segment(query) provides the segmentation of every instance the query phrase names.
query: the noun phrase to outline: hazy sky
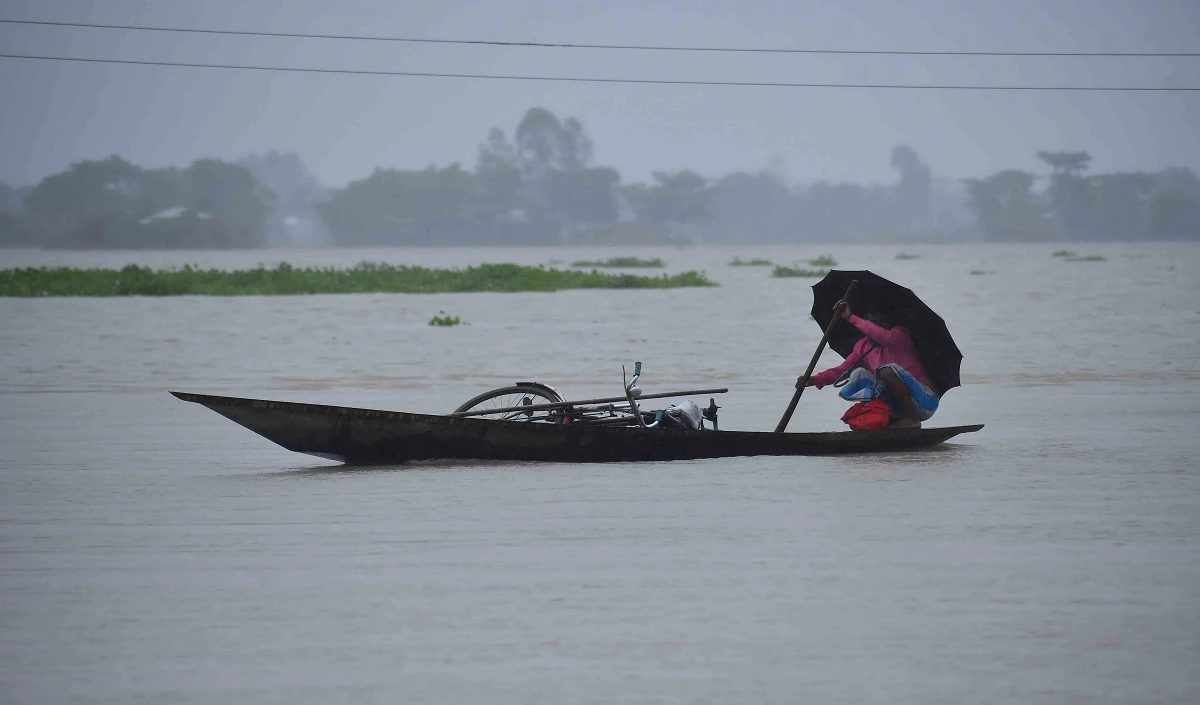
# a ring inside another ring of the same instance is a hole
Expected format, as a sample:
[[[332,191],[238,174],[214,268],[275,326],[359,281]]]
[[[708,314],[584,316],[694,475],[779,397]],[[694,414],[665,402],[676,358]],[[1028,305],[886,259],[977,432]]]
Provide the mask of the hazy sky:
[[[30,184],[77,161],[116,154],[148,166],[183,165],[204,155],[228,159],[273,149],[297,152],[324,183],[339,186],[381,167],[418,168],[457,161],[473,166],[478,145],[493,125],[510,133],[527,107],[540,106],[581,119],[595,143],[597,162],[619,168],[627,180],[645,179],[652,170],[692,168],[711,176],[774,164],[793,180],[893,180],[888,155],[895,143],[908,143],[943,177],[962,178],[1005,168],[1040,169],[1032,154],[1040,149],[1087,149],[1097,170],[1154,170],[1168,166],[1200,166],[1200,93],[1015,93],[583,84],[246,72],[209,69],[99,65],[0,59],[0,182]],[[618,0],[536,2],[261,0],[0,0],[0,18],[140,24],[201,28],[564,42],[872,49],[1034,51],[1200,51],[1200,3],[1193,0],[810,1],[784,0],[622,2]],[[716,54],[424,45],[201,35],[0,25],[0,53],[335,68],[608,77],[767,81],[1120,85],[1200,85],[1200,58],[922,58]]]

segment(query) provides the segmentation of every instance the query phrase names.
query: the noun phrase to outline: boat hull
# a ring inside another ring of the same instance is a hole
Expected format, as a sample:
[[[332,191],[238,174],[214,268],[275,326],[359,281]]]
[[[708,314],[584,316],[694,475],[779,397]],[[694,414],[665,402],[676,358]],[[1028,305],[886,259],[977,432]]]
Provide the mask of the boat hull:
[[[905,451],[936,445],[957,435],[981,430],[982,425],[937,428],[813,433],[783,433],[732,431],[699,431],[563,425],[499,421],[173,392],[177,398],[204,406],[289,450],[352,464],[387,463],[436,459],[474,459],[573,462],[661,461],[742,456],[832,455]]]

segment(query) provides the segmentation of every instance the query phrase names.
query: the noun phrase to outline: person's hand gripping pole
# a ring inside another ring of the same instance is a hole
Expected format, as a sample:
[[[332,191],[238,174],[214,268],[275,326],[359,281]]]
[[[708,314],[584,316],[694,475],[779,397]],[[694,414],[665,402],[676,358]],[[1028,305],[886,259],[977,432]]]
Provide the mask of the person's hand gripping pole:
[[[822,339],[805,372],[796,382],[796,389],[790,403],[775,430],[778,434],[784,432],[799,401],[805,387],[811,385],[811,377],[815,368],[833,330],[840,320],[848,320],[851,314],[850,301],[858,284],[858,280],[852,280],[841,300],[835,306],[835,313],[825,330]]]

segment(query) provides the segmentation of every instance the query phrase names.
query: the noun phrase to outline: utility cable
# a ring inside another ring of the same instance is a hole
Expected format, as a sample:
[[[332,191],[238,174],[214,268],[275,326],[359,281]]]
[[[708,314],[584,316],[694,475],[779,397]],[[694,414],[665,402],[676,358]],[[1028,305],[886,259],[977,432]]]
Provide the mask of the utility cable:
[[[623,44],[602,44],[433,38],[232,30],[90,23],[0,19],[0,23],[62,27],[239,36],[435,44],[454,45],[476,45],[510,47],[611,50],[785,54],[975,57],[1121,57],[1163,58],[1200,57],[1200,52],[1017,52],[995,51],[930,51],[839,49],[767,48],[716,46],[686,46]]]
[[[1038,86],[994,85],[892,84],[726,81],[674,79],[640,79],[589,77],[481,74],[465,73],[393,71],[289,67],[131,60],[9,54],[0,54],[0,59],[13,59],[146,66],[200,68],[276,72],[379,76],[498,80],[623,84],[796,88],[928,90],[965,91],[1035,91],[1106,92],[1200,92],[1200,87],[1173,86],[1157,87],[1113,86]]]

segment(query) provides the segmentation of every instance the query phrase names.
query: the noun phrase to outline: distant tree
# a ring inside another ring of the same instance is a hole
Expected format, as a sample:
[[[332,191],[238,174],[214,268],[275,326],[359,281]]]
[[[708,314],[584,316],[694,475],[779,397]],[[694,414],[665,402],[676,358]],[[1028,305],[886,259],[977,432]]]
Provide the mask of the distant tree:
[[[24,200],[30,188],[12,187],[0,181],[0,247],[27,246],[35,246],[40,245],[45,236],[38,222],[23,208]]]
[[[1036,156],[1053,169],[1047,194],[1053,215],[1059,226],[1062,235],[1072,239],[1089,239],[1091,230],[1096,227],[1094,212],[1095,195],[1088,180],[1081,176],[1087,169],[1092,157],[1086,152],[1051,152],[1039,151]]]
[[[313,208],[313,204],[325,200],[328,196],[328,191],[305,166],[298,154],[271,151],[263,154],[246,156],[237,162],[252,173],[257,181],[275,194],[273,212],[268,217],[265,229],[267,243],[276,245],[319,244],[330,243],[331,239]]]
[[[23,207],[24,199],[28,194],[30,189],[26,187],[13,187],[0,181],[0,212],[7,211],[15,211]]]
[[[290,208],[305,205],[322,199],[326,190],[305,166],[298,154],[275,151],[270,151],[262,154],[245,156],[238,161],[238,165],[245,167],[261,185],[272,191],[275,195],[277,205]]]
[[[562,136],[562,127],[560,121],[548,110],[541,108],[531,108],[524,115],[515,132],[516,156],[528,180],[537,181],[549,170],[561,164]]]
[[[545,187],[551,217],[559,220],[565,228],[582,231],[592,228],[612,225],[618,218],[618,204],[615,190],[620,181],[620,174],[613,168],[590,168],[567,171],[552,171],[547,173]]]
[[[519,213],[526,217],[529,204],[528,191],[522,175],[520,161],[515,147],[506,137],[500,128],[492,128],[485,143],[480,145],[475,170],[479,183],[482,198],[487,209],[503,217],[510,217]]]
[[[477,163],[477,169],[490,169],[500,167],[517,168],[519,164],[519,158],[517,154],[515,145],[508,139],[502,129],[494,127],[489,131],[486,142],[480,145]]]
[[[68,171],[49,176],[36,186],[25,199],[25,209],[43,223],[47,231],[62,239],[87,227],[109,222],[117,228],[130,227],[137,219],[173,205],[172,197],[181,185],[173,182],[170,189],[154,188],[144,170],[116,156],[102,161],[87,161],[74,164]]]
[[[1092,158],[1087,151],[1071,152],[1054,152],[1040,151],[1036,153],[1037,158],[1041,160],[1052,168],[1054,172],[1066,174],[1080,174],[1086,170]]]
[[[492,215],[479,197],[478,180],[473,173],[454,164],[442,170],[432,166],[420,171],[377,170],[370,176],[333,192],[329,200],[316,205],[316,209],[338,244],[355,246],[372,245],[433,245],[462,244],[479,240],[481,232],[486,231]]]
[[[786,242],[824,241],[863,242],[930,234],[936,228],[962,228],[963,224],[950,217],[932,218],[931,213],[934,191],[931,170],[910,147],[899,145],[891,151],[891,164],[899,173],[899,180],[893,185],[818,182],[807,186],[791,187],[770,169],[754,173],[734,173],[718,179],[712,186],[713,216],[704,227],[707,241],[763,241]],[[942,194],[940,217],[948,199]],[[962,198],[955,192],[949,198],[957,200]]]
[[[26,210],[2,210],[0,214],[0,247],[37,247],[42,245],[48,237],[44,223],[30,215]]]
[[[1154,185],[1153,194],[1147,208],[1147,235],[1155,239],[1200,239],[1200,178],[1192,170],[1185,168],[1167,168],[1153,175]]]
[[[711,217],[713,208],[713,194],[706,179],[693,171],[685,170],[673,173],[667,172],[652,172],[655,183],[649,186],[635,185],[625,190],[625,195],[639,222],[658,227],[684,229],[689,225]]]
[[[1160,193],[1148,204],[1148,235],[1155,239],[1200,239],[1200,200],[1176,190],[1167,190]]]
[[[590,168],[594,149],[581,123],[575,117],[560,121],[551,111],[541,108],[532,108],[525,113],[514,134],[514,142],[510,147],[500,131],[494,130],[481,151],[478,169],[484,193],[489,203],[509,203],[518,207],[528,221],[527,228],[541,230],[548,228],[557,230],[560,238],[570,238],[591,228],[607,226],[617,219],[618,212],[615,188],[620,182],[620,175],[612,168]]]
[[[515,135],[516,155],[529,180],[536,181],[550,170],[571,171],[585,168],[590,164],[592,156],[592,144],[585,134],[581,123],[573,117],[562,122],[551,112],[542,108],[530,108],[518,125]]]
[[[1087,220],[1089,224],[1085,239],[1094,240],[1141,240],[1147,236],[1148,208],[1150,195],[1154,186],[1154,176],[1142,173],[1115,173],[1094,175],[1087,180],[1092,200],[1092,208]]]
[[[895,189],[897,214],[899,222],[907,228],[919,227],[928,221],[932,191],[932,172],[929,166],[923,163],[913,149],[905,145],[898,145],[893,149],[890,162],[892,167],[900,171],[900,179]]]
[[[315,208],[338,243],[352,245],[391,244],[558,243],[566,236],[614,223],[619,215],[615,190],[621,178],[614,168],[591,168],[592,146],[580,122],[572,118],[561,120],[544,108],[532,108],[523,115],[511,142],[501,128],[492,128],[479,148],[473,173],[454,165],[443,170],[432,166],[422,171],[378,170],[369,177],[334,192]]]
[[[820,182],[809,187],[803,195],[801,220],[806,230],[818,239],[842,241],[864,241],[881,236],[893,236],[901,234],[907,227],[896,222],[893,205],[894,189],[877,185],[870,186],[848,183],[831,184],[826,182]]]
[[[1168,169],[1155,174],[1124,172],[1084,175],[1091,158],[1087,152],[1040,152],[1036,155],[1051,168],[1050,182],[1042,199],[1032,192],[1033,175],[1015,171],[1001,172],[986,179],[967,180],[969,199],[980,229],[988,239],[1003,240],[1041,238],[1050,235],[1080,240],[1123,240],[1200,238],[1200,178],[1188,169]],[[1047,231],[1044,220],[1050,215],[1055,227]]]
[[[192,196],[192,209],[198,213],[207,212],[220,222],[228,232],[232,242],[255,246],[265,245],[264,233],[267,218],[272,212],[276,195],[256,180],[250,170],[243,166],[212,159],[202,159],[193,163],[183,174]]]
[[[39,231],[46,245],[62,247],[250,247],[262,245],[262,229],[271,196],[244,167],[213,160],[200,160],[186,170],[174,169],[146,170],[115,156],[102,161],[76,163],[70,170],[45,178],[24,199],[28,226]]]
[[[728,241],[743,243],[797,241],[804,225],[797,216],[800,201],[777,173],[764,170],[757,172],[735,172],[716,180],[710,188],[712,201],[711,218],[705,226],[705,242]]]
[[[982,179],[967,179],[965,183],[967,188],[969,206],[976,216],[978,226],[987,240],[1000,241],[1042,240],[1050,235],[1045,221],[1046,205],[1033,191],[1035,176],[1027,172],[1016,170],[1006,170]]]
[[[1170,190],[1180,193],[1192,198],[1200,198],[1200,177],[1190,169],[1186,168],[1175,167],[1165,169],[1154,174],[1156,188],[1160,191]]]

